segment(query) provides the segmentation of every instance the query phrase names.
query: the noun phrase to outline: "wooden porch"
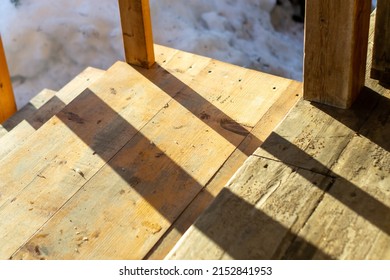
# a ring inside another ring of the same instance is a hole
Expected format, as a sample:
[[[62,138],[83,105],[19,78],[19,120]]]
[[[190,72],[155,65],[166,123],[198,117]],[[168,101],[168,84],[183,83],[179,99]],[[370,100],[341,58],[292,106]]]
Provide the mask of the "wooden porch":
[[[352,76],[350,86],[339,91],[341,96],[329,96],[329,87],[315,95],[307,95],[306,99],[326,102],[341,107],[347,107],[356,99],[351,109],[340,109],[302,99],[303,91],[302,83],[235,66],[208,58],[157,45],[150,56],[150,28],[144,28],[146,36],[140,43],[129,42],[127,55],[140,47],[145,50],[138,57],[126,57],[139,67],[119,61],[106,71],[88,68],[57,93],[46,89],[25,107],[2,124],[0,134],[0,259],[390,259],[390,91],[381,85],[386,81],[387,68],[381,68],[376,80],[370,79],[372,55],[375,13],[372,17],[366,76]],[[342,73],[346,76],[366,69],[355,62],[367,60],[358,51]],[[313,83],[321,78],[313,74],[313,81],[305,81],[305,92],[313,93]],[[142,8],[146,1],[139,1],[134,12],[148,16]],[[348,46],[353,49],[360,39],[352,36]],[[363,78],[364,86],[359,96],[355,93]],[[349,14],[352,23],[358,14]],[[320,7],[311,6],[313,14]]]

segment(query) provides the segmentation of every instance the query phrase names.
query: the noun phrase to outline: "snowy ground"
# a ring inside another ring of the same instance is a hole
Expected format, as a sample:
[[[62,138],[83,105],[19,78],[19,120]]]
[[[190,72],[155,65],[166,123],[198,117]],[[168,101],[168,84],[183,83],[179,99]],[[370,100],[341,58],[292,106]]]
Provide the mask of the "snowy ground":
[[[17,103],[19,108],[23,105],[43,88],[59,89],[87,66],[91,66],[106,69],[117,60],[123,60],[123,54],[118,7],[116,0],[66,0],[62,1],[42,0],[0,0],[0,29],[13,82]],[[284,1],[284,7],[276,6],[276,0],[154,0],[150,0],[155,42],[161,44],[204,55],[235,64],[294,79],[300,80],[302,71],[303,35],[303,25],[291,20],[292,8],[288,0]]]

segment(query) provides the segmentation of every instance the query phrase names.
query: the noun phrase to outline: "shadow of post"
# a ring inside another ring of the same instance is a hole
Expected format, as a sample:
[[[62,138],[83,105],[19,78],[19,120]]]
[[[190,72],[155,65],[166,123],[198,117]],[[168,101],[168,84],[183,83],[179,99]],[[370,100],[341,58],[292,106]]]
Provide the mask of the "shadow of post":
[[[166,219],[173,223],[197,194],[201,191],[205,192],[206,200],[214,200],[213,196],[204,189],[204,185],[200,183],[173,160],[167,156],[165,152],[157,147],[153,142],[136,129],[89,89],[87,89],[56,116],[92,149],[94,154],[105,160],[112,170],[127,182],[128,187],[140,194],[144,200]],[[273,228],[272,234],[276,234],[281,231],[288,232],[283,226],[252,206],[248,204],[239,197],[235,197],[233,206],[243,208],[244,214],[251,218],[257,227],[261,223],[266,223]],[[252,255],[237,254],[234,248],[222,241],[217,235],[213,237],[216,243],[223,246],[227,253],[237,258],[247,258]],[[188,96],[195,99],[195,102],[208,103],[207,105],[211,110],[220,111],[210,103],[192,90]],[[122,148],[114,154],[110,149],[118,140],[118,136],[128,138]],[[158,233],[151,234],[150,238],[154,238],[156,242],[168,228],[165,228]],[[223,127],[212,127],[226,137],[232,134],[225,134]],[[121,221],[126,221],[127,213],[123,213],[123,217],[115,217]],[[155,176],[150,177],[150,170],[159,170],[163,172],[154,172]],[[313,246],[302,240],[313,251],[317,251]],[[243,233],[247,230],[246,225],[242,224]],[[237,147],[241,142],[231,141]],[[259,243],[256,248],[260,250],[263,243]],[[227,120],[234,122],[228,116],[224,115]],[[210,119],[201,119],[207,124]],[[100,125],[105,125],[104,129],[98,129]],[[183,234],[185,229],[179,228]],[[108,185],[104,188],[115,187]],[[134,153],[134,146],[138,152]],[[239,217],[235,217],[239,220],[244,221]],[[288,233],[298,239],[294,234]],[[192,112],[198,116],[198,112]],[[99,204],[99,200],[93,203]],[[232,223],[237,221],[230,219]],[[255,259],[259,255],[253,255]]]

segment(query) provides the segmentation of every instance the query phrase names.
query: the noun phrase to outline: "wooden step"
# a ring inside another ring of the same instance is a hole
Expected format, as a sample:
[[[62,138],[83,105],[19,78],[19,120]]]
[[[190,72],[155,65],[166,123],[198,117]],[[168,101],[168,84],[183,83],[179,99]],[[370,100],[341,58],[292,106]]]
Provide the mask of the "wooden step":
[[[2,131],[6,130],[7,132],[11,130],[24,120],[28,121],[35,129],[39,128],[45,121],[55,114],[58,110],[51,107],[60,107],[60,104],[67,104],[92,83],[99,78],[100,78],[104,71],[93,67],[88,67],[78,75],[55,94],[55,92],[48,89],[44,89],[39,93],[27,104],[18,111],[0,126]],[[40,113],[35,113],[40,109]],[[54,102],[52,104],[48,102]],[[0,137],[4,134],[2,133]]]
[[[65,86],[57,93],[53,91],[46,89],[43,90],[37,95],[26,105],[7,120],[0,128],[0,159],[7,155],[10,151],[19,146],[32,134],[48,120],[79,94],[95,81],[100,78],[104,71],[96,68],[88,67]]]
[[[39,93],[32,99],[31,99],[29,103],[24,106],[6,121],[1,126],[8,131],[10,131],[14,128],[24,120],[30,123],[32,119],[34,114],[52,98],[54,97],[56,92],[49,89],[44,89]]]
[[[121,62],[116,63],[103,76],[46,123],[16,151],[11,152],[0,164],[1,189],[0,206],[0,257],[19,259],[127,259],[162,258],[209,203],[249,155],[258,147],[301,96],[302,85],[297,82],[238,67],[203,57],[156,45],[157,64],[149,70],[133,67]]]
[[[362,99],[350,110],[343,112],[302,101],[293,109],[282,123],[253,155],[245,163],[211,205],[187,232],[166,259],[390,259],[390,227],[388,222],[390,218],[390,152],[388,139],[390,139],[390,118],[385,118],[390,109],[390,99],[370,91],[365,93]]]
[[[2,126],[2,130],[0,130],[5,132],[0,139],[0,159],[7,155],[10,151],[24,142],[28,136],[34,133],[35,129],[27,120],[32,118],[33,114],[35,113],[46,103],[55,95],[55,91],[44,89],[39,93],[26,105],[22,109],[18,111],[5,122]]]
[[[349,110],[341,110],[303,101],[299,102],[263,144],[247,160],[209,207],[189,229],[168,255],[166,259],[390,259],[390,167],[390,91],[369,78],[373,36],[371,29],[366,87],[356,104]]]

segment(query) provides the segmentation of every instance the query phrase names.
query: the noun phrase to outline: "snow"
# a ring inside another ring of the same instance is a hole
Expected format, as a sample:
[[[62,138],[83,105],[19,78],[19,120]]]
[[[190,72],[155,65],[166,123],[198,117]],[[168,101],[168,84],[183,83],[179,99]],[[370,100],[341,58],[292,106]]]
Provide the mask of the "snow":
[[[0,31],[4,45],[11,74],[18,107],[23,106],[36,94],[44,88],[57,90],[88,66],[106,69],[118,60],[124,60],[119,14],[117,1],[109,0],[70,0],[62,1],[40,0],[19,0],[19,5],[15,6],[11,0],[0,0]],[[276,0],[189,0],[185,1],[175,0],[150,0],[154,38],[156,43],[207,56],[238,65],[293,79],[302,80],[303,25],[291,21],[292,9],[289,1],[284,1],[282,6],[276,6]]]

